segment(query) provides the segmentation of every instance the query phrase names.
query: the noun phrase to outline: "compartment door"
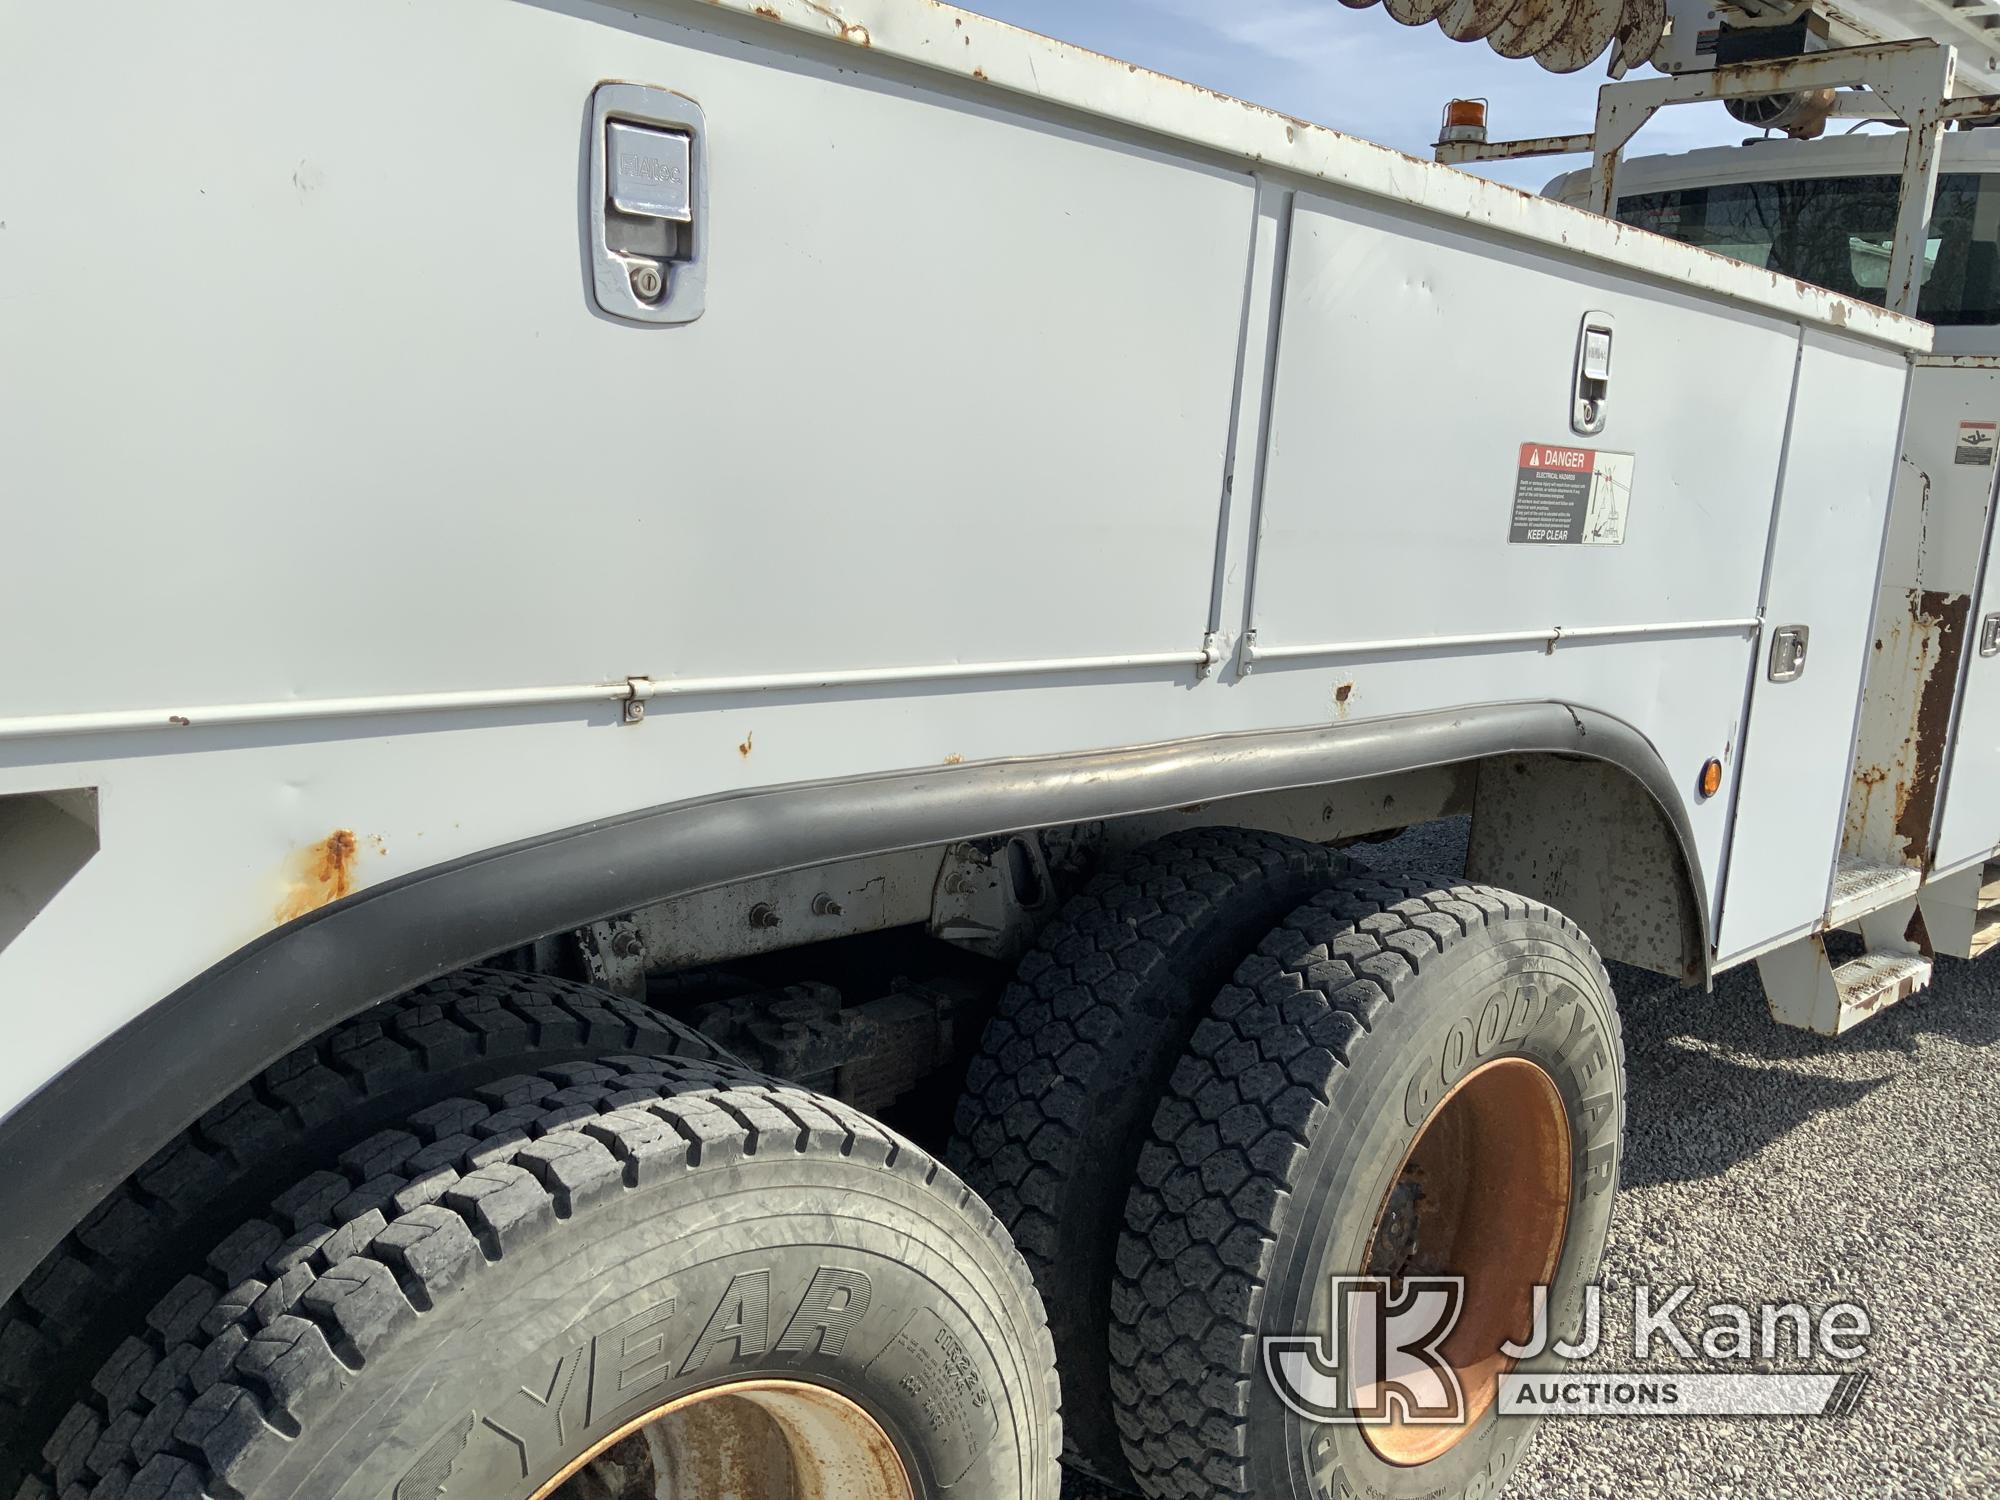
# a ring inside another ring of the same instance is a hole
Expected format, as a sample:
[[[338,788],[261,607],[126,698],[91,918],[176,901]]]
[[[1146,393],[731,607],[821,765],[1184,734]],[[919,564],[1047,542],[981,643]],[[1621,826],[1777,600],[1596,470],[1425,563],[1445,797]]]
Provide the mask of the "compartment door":
[[[1806,330],[1803,339],[1763,599],[1764,631],[1752,678],[1717,950],[1724,962],[1811,927],[1824,915],[1841,843],[1844,813],[1909,368],[1903,356]],[[1807,631],[1802,663],[1775,657],[1781,632]]]
[[[1952,457],[1954,477],[1977,471],[1988,476],[1985,558],[1962,650],[1966,664],[1942,798],[1943,807],[1934,848],[1933,868],[1941,871],[1989,857],[2000,842],[2000,569],[1994,557],[2000,534],[1990,517],[1994,467],[1978,468],[1979,444],[1956,444]],[[1950,370],[1954,384],[1976,382],[1977,397],[1964,416],[2000,424],[2000,370]],[[2000,432],[1968,422],[1963,426],[1968,435]],[[1990,465],[1999,463],[1989,448],[1984,456]]]

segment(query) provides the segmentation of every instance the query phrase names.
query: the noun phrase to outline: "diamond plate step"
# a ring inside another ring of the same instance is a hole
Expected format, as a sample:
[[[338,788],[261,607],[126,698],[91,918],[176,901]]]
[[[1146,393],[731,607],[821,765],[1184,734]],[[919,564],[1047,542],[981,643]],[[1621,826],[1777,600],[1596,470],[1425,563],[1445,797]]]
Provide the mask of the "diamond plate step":
[[[1757,964],[1773,1019],[1826,1036],[1837,1036],[1929,985],[1933,971],[1933,960],[1910,945],[1878,947],[1835,968],[1826,953],[1823,934],[1815,933],[1758,957]]]
[[[1825,919],[1829,927],[1845,927],[1861,917],[1917,894],[1922,882],[1922,872],[1916,868],[1843,859],[1839,867]]]
[[[1933,961],[1925,956],[1886,952],[1865,954],[1838,966],[1832,973],[1839,996],[1840,1010],[1836,1031],[1844,1031],[1877,1012],[1928,987],[1933,973]]]

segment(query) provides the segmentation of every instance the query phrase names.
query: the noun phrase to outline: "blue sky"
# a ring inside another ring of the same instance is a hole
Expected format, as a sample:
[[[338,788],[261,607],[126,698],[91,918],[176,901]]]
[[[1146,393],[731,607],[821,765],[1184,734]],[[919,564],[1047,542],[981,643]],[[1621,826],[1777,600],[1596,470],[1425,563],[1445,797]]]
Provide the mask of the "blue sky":
[[[1444,100],[1456,96],[1490,98],[1494,139],[1589,130],[1594,114],[1596,89],[1605,79],[1602,61],[1573,76],[1552,75],[1533,62],[1501,59],[1483,43],[1453,43],[1433,26],[1405,29],[1379,7],[1355,11],[1334,0],[957,0],[967,8],[1420,155],[1428,155]],[[1719,105],[1705,103],[1662,112],[1638,138],[1635,155],[1732,142],[1754,133],[1730,120]],[[1482,169],[1495,178],[1536,190],[1557,173],[1584,164],[1583,158],[1553,158]]]

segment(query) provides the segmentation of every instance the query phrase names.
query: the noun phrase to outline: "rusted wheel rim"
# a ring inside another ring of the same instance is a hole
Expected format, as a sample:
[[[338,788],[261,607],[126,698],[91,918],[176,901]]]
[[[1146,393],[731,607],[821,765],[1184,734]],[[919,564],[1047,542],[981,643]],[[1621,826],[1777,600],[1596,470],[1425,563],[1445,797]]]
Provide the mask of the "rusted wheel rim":
[[[898,1452],[881,1427],[858,1404],[827,1388],[796,1381],[773,1379],[734,1382],[676,1399],[628,1423],[589,1449],[533,1494],[530,1500],[706,1500],[726,1496],[744,1500],[914,1500],[914,1488]]]
[[[1406,1155],[1371,1228],[1366,1264],[1369,1274],[1396,1280],[1411,1275],[1463,1276],[1466,1282],[1464,1309],[1439,1351],[1455,1370],[1464,1393],[1466,1413],[1463,1425],[1385,1423],[1362,1427],[1369,1444],[1386,1463],[1408,1466],[1430,1462],[1461,1440],[1496,1400],[1499,1379],[1514,1362],[1499,1351],[1502,1342],[1525,1340],[1531,1329],[1533,1287],[1549,1283],[1559,1261],[1567,1225],[1570,1182],[1570,1130],[1560,1094],[1550,1073],[1526,1058],[1505,1058],[1483,1065],[1462,1079],[1431,1112]]]

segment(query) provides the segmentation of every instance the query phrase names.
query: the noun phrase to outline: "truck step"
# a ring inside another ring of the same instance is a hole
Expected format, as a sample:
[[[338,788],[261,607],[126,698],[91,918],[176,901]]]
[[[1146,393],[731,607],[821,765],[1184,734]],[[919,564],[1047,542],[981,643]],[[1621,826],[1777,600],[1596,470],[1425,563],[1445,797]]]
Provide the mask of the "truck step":
[[[2000,861],[1962,870],[1928,881],[1920,897],[1932,952],[1968,960],[2000,946]]]
[[[1834,928],[1845,926],[1864,916],[1916,894],[1922,882],[1922,871],[1916,868],[1843,857],[1840,862],[1826,916],[1827,925]]]
[[[1825,1036],[1837,1036],[1929,985],[1933,972],[1933,958],[1910,945],[1880,946],[1835,967],[1825,951],[1824,934],[1816,933],[1759,957],[1757,964],[1773,1019]]]
[[[1977,908],[1982,914],[2000,910],[2000,864],[1989,863],[1983,868]]]
[[[1933,972],[1933,961],[1925,956],[1892,952],[1872,952],[1845,962],[1832,971],[1840,1007],[1835,1034],[1929,986]]]

